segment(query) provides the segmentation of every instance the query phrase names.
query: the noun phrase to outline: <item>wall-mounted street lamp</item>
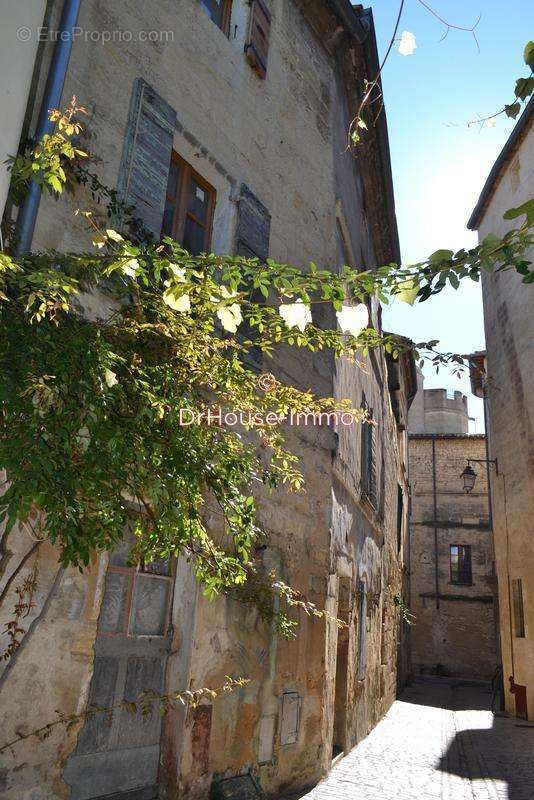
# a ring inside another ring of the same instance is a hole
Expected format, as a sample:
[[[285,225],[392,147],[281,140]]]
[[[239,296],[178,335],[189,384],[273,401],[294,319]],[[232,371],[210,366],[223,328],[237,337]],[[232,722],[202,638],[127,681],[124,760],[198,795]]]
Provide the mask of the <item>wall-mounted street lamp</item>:
[[[465,493],[468,494],[473,490],[476,480],[477,474],[471,465],[471,462],[477,463],[494,464],[496,473],[498,476],[498,470],[497,459],[467,459],[467,465],[460,476],[463,481],[463,488]]]

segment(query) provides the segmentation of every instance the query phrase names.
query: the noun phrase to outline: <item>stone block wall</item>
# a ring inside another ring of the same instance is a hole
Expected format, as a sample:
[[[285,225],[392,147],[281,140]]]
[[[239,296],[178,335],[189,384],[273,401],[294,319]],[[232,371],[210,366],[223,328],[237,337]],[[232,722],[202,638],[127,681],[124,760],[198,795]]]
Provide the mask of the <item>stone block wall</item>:
[[[268,547],[257,557],[313,602],[347,621],[347,629],[302,615],[297,640],[282,642],[253,610],[225,597],[210,603],[202,595],[186,563],[177,562],[165,660],[165,690],[219,685],[227,674],[250,678],[248,686],[195,710],[176,710],[163,720],[159,762],[143,784],[137,782],[141,749],[123,746],[119,769],[110,767],[124,733],[114,726],[114,744],[82,753],[80,730],[54,735],[45,746],[23,743],[9,759],[4,776],[5,799],[68,797],[70,790],[81,800],[100,797],[105,768],[122,791],[138,788],[151,792],[150,780],[158,781],[160,797],[206,798],[213,782],[251,773],[269,795],[313,785],[329,769],[334,749],[348,749],[368,733],[394,700],[398,685],[401,642],[397,598],[406,590],[407,478],[406,433],[392,409],[384,354],[379,351],[359,364],[282,348],[277,357],[262,367],[321,394],[348,397],[359,407],[364,395],[375,420],[376,499],[365,498],[361,478],[361,432],[357,426],[289,428],[288,443],[301,458],[306,484],[306,494],[258,493],[261,523],[268,535]],[[107,184],[117,185],[134,82],[141,77],[177,112],[173,148],[217,191],[211,248],[218,253],[235,252],[241,184],[245,184],[271,216],[269,256],[305,267],[310,260],[336,270],[346,263],[369,266],[397,258],[392,198],[387,196],[387,152],[372,131],[364,158],[356,160],[341,147],[358,83],[373,70],[373,28],[367,28],[370,40],[360,47],[322,2],[268,2],[272,17],[267,78],[263,81],[251,70],[243,51],[251,5],[244,0],[233,0],[229,38],[209,19],[198,0],[165,0],[155,5],[132,0],[110,3],[88,0],[81,5],[79,24],[83,30],[132,29],[132,42],[75,41],[64,93],[65,103],[72,93],[88,108],[93,148],[103,160],[97,168]],[[49,644],[42,683],[36,681],[33,666],[39,658],[41,635],[31,634],[2,687],[8,736],[19,726],[47,720],[55,707],[68,713],[85,708],[93,673],[92,655],[113,650],[96,631],[108,558],[97,556],[91,574],[67,576],[81,605],[72,624],[68,607],[56,613],[53,599],[39,606]],[[72,209],[87,202],[81,190],[74,199],[42,200],[34,248],[86,249],[90,236]],[[403,364],[396,404],[405,420],[412,390],[409,364]],[[113,656],[128,670],[124,648],[132,648],[132,658],[143,659],[143,644],[126,637]],[[141,30],[172,30],[172,41],[139,43]],[[46,44],[33,112],[35,118],[52,48]],[[60,574],[59,587],[46,584],[52,598],[63,591],[67,575]],[[57,25],[61,3],[52,6],[51,26]],[[373,324],[381,325],[376,302],[370,308]],[[84,654],[78,654],[77,631],[83,632]],[[15,563],[9,552],[4,581]],[[97,314],[99,301],[88,301]]]
[[[498,460],[498,473],[492,476],[496,560],[500,600],[500,625],[506,708],[511,714],[516,712],[516,698],[512,692],[510,680],[525,688],[528,719],[534,719],[534,524],[534,295],[531,285],[525,285],[517,273],[509,271],[482,275],[482,282],[487,358],[487,386],[490,455]],[[531,199],[534,176],[534,132],[531,100],[526,114],[528,119],[515,146],[509,153],[494,181],[489,199],[477,225],[480,242],[490,233],[502,235],[523,220],[504,220],[503,215],[508,209],[517,207]],[[511,581],[522,580],[525,635],[517,637],[510,591]],[[534,261],[534,251],[531,247],[525,254],[525,260]]]
[[[411,496],[410,535],[411,591],[411,609],[416,617],[411,633],[413,671],[486,679],[491,677],[497,664],[493,542],[488,500],[486,464],[472,463],[477,475],[474,491],[464,494],[461,474],[469,458],[486,459],[485,437],[478,435],[467,436],[438,434],[410,435],[409,452]],[[455,545],[470,546],[472,578],[458,586],[452,580],[450,547]]]

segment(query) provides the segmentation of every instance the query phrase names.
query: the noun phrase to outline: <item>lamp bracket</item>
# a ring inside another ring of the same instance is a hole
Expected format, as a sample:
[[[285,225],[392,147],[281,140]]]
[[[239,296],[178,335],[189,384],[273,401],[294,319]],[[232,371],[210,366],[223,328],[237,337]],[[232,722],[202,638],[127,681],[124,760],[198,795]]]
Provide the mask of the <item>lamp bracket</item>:
[[[494,465],[495,469],[495,474],[499,476],[498,467],[498,463],[497,458],[493,459],[486,459],[468,458],[467,460],[468,466],[471,462],[476,463],[482,463],[487,464]]]

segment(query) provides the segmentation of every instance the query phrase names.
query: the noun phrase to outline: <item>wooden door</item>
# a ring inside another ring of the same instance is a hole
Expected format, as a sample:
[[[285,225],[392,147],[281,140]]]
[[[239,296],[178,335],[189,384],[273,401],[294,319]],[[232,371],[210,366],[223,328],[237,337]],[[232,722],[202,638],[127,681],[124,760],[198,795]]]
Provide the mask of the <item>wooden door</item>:
[[[136,568],[128,566],[129,542],[112,552],[106,576],[106,585],[99,619],[95,650],[94,672],[90,688],[89,705],[109,707],[124,701],[135,701],[143,691],[163,692],[165,663],[169,647],[168,621],[172,587],[172,581],[169,564],[160,562]],[[110,715],[99,713],[87,719],[79,735],[76,749],[69,759],[64,774],[65,779],[72,789],[72,800],[97,800],[108,796],[116,800],[152,800],[157,797],[157,779],[160,747],[161,719],[158,708],[154,707],[150,715],[142,717],[140,713],[130,714],[124,710],[116,710]]]

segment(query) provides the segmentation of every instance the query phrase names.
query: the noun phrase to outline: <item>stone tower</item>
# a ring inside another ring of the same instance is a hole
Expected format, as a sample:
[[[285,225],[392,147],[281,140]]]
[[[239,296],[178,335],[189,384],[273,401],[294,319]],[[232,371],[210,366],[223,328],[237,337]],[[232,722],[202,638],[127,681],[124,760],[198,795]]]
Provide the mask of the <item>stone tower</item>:
[[[410,409],[409,416],[409,434],[422,434],[426,433],[445,434],[467,434],[469,429],[469,418],[467,404],[467,397],[460,391],[452,392],[444,388],[432,389],[424,389],[422,372],[418,370],[417,380],[418,384],[417,394]]]

